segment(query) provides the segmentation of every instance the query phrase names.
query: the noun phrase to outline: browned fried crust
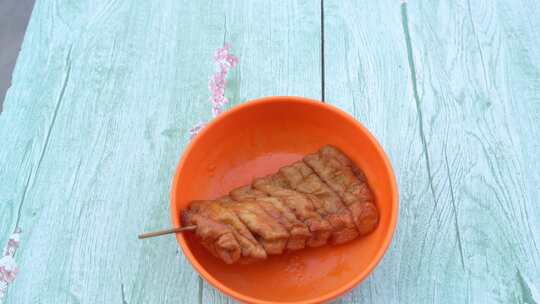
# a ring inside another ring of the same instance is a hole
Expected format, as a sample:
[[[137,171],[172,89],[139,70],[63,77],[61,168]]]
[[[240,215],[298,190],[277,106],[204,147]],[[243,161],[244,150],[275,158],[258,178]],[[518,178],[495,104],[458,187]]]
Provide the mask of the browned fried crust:
[[[305,248],[307,239],[311,237],[311,233],[307,227],[302,221],[298,220],[294,213],[281,199],[268,196],[265,192],[255,189],[250,185],[245,186],[234,189],[230,192],[230,197],[237,201],[241,201],[247,199],[251,199],[265,210],[267,214],[280,223],[289,233],[289,238],[286,244],[286,249],[291,250],[299,250]]]
[[[232,190],[229,195],[234,200],[239,201],[247,199],[253,199],[262,197],[266,197],[267,195],[263,192],[252,188],[251,184],[249,185],[243,186]]]
[[[248,228],[263,247],[268,255],[272,255],[281,254],[285,248],[289,235],[286,229],[275,219],[268,214],[262,206],[261,206],[254,200],[247,199],[246,200],[231,202],[224,204],[224,206],[235,213],[238,217]]]
[[[348,157],[336,148],[332,146],[325,146],[316,153],[308,155],[304,158],[305,163],[312,168],[323,181],[333,190],[337,193],[353,215],[353,219],[361,236],[370,233],[376,228],[379,218],[378,210],[374,202],[374,198],[368,185],[365,176],[360,169],[353,164]]]
[[[236,214],[223,206],[224,202],[229,200],[224,198],[213,201],[193,201],[184,216],[187,225],[197,225],[197,229],[196,234],[202,238],[203,245],[211,240],[216,240],[223,233],[217,229],[224,227],[213,225],[209,231],[200,231],[199,229],[206,229],[204,224],[208,224],[208,221],[220,223],[226,226],[226,232],[230,231],[240,246],[242,256],[257,259],[266,259],[266,252],[254,237],[250,231],[236,215]],[[221,256],[222,252],[213,252],[216,256]],[[202,218],[209,220],[201,222]],[[214,248],[217,250],[221,248]]]
[[[321,206],[315,206],[311,200],[304,195],[291,189],[287,181],[280,173],[276,173],[276,174],[257,179],[253,183],[253,187],[258,190],[262,191],[273,197],[280,199],[288,208],[290,208],[299,220],[306,224],[312,235],[307,241],[307,245],[311,247],[318,247],[326,244],[332,230],[332,228],[327,220],[321,217],[315,208]]]
[[[214,255],[229,264],[266,258],[267,254],[281,254],[285,250],[302,250],[305,246],[316,247],[329,243],[334,244],[344,243],[374,230],[378,224],[379,214],[365,176],[362,171],[351,162],[349,158],[335,147],[325,146],[316,153],[306,156],[304,160],[282,168],[275,174],[257,179],[252,184],[232,190],[229,195],[212,201],[195,201],[182,213],[184,225],[197,225],[196,233],[201,239],[202,244]]]
[[[234,235],[233,229],[225,224],[221,223],[217,218],[208,217],[188,209],[183,212],[183,221],[184,225],[197,225],[196,233],[199,237],[203,246],[215,256],[221,259],[228,264],[232,264],[238,261],[241,256],[241,248]]]
[[[302,161],[299,161],[289,166],[285,166],[278,171],[284,176],[291,188],[305,195],[311,200],[319,214],[329,222],[332,227],[332,233],[329,241],[332,244],[341,244],[352,240],[358,237],[358,232],[352,218],[351,213],[342,202],[338,195],[331,189],[317,176],[313,170]]]

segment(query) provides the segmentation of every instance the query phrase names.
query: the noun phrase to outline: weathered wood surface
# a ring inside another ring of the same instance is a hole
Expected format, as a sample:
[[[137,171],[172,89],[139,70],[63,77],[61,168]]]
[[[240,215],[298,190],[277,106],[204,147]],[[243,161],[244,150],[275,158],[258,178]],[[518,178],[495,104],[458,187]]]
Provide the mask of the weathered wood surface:
[[[234,104],[265,95],[298,95],[325,99],[354,115],[374,133],[389,154],[398,179],[401,199],[398,229],[388,254],[365,282],[339,301],[345,303],[509,303],[540,302],[540,212],[539,197],[540,63],[540,4],[534,1],[415,1],[405,5],[397,1],[300,1],[281,3],[242,1],[171,1],[148,2],[96,1],[69,2],[41,0],[35,6],[0,120],[0,245],[17,225],[23,230],[20,248],[15,257],[22,270],[8,291],[6,303],[225,303],[231,301],[201,281],[185,260],[171,236],[142,241],[136,240],[137,233],[169,226],[168,200],[170,180],[192,125],[211,116],[206,82],[214,70],[210,56],[226,39],[241,62],[230,74],[227,95]]]
[[[6,303],[105,303],[113,301],[129,303],[194,303],[211,301],[212,295],[180,253],[173,236],[144,241],[136,240],[137,233],[169,226],[169,185],[176,163],[188,138],[188,129],[201,120],[209,119],[211,115],[207,82],[214,70],[212,54],[226,40],[233,42],[233,52],[241,57],[241,63],[231,75],[228,96],[236,102],[265,95],[286,94],[320,98],[320,18],[317,5],[305,2],[287,6],[252,4],[248,1],[208,6],[202,2],[186,1],[135,2],[95,1],[72,3],[52,1],[41,1],[36,4],[0,122],[0,138],[3,147],[0,151],[0,242],[5,243],[10,232],[17,226],[23,229],[21,245],[15,256],[21,270],[8,292]]]
[[[538,142],[535,137],[539,130],[540,97],[540,22],[534,16],[540,12],[538,2],[518,1],[512,4],[474,1],[415,1],[403,5],[394,0],[363,3],[325,2],[325,82],[327,102],[333,102],[354,115],[372,130],[388,152],[397,174],[401,194],[398,230],[391,248],[381,264],[365,283],[344,298],[342,302],[385,303],[529,303],[539,302],[540,276],[538,181],[540,176],[538,161]]]
[[[538,134],[540,124],[537,119],[540,114],[540,60],[540,23],[537,18],[529,18],[540,13],[540,5],[533,1],[501,2],[467,0],[423,6],[418,3],[411,4],[409,17],[412,49],[417,75],[419,109],[422,111],[427,151],[431,162],[433,183],[436,190],[435,202],[441,202],[435,216],[442,222],[453,214],[461,261],[463,279],[459,284],[463,298],[475,302],[482,301],[507,303],[540,301],[539,294],[532,295],[531,290],[537,291],[540,286],[540,212],[538,198],[540,167],[537,156],[530,156],[534,133]],[[442,241],[434,236],[426,243],[435,246]],[[449,210],[442,205],[445,201],[452,203]],[[442,289],[447,294],[455,294],[455,290]],[[438,228],[432,224],[426,227],[433,230]]]
[[[398,1],[382,1],[362,3],[325,1],[325,89],[326,101],[336,105],[353,115],[375,135],[386,151],[394,168],[400,192],[400,210],[397,230],[389,250],[377,268],[361,285],[341,299],[341,303],[406,303],[412,300],[408,295],[416,292],[420,295],[429,289],[424,285],[415,286],[418,259],[421,255],[420,244],[422,239],[434,231],[424,231],[420,221],[427,219],[432,208],[431,196],[422,145],[420,138],[416,107],[412,95],[406,47],[402,27]]]
[[[0,152],[2,186],[0,193],[3,240],[17,224],[23,230],[20,249],[15,253],[21,272],[8,290],[7,303],[92,303],[123,302],[134,303],[197,302],[200,281],[179,252],[174,238],[161,238],[146,242],[137,241],[136,235],[143,230],[152,230],[170,225],[168,202],[170,178],[187,136],[186,130],[202,116],[207,116],[205,80],[213,67],[208,59],[213,51],[206,45],[222,43],[222,33],[210,16],[199,16],[207,30],[199,32],[200,24],[178,16],[195,14],[200,7],[174,1],[148,2],[95,1],[73,2],[39,1],[34,10],[3,113],[0,117],[0,136],[4,148]]]

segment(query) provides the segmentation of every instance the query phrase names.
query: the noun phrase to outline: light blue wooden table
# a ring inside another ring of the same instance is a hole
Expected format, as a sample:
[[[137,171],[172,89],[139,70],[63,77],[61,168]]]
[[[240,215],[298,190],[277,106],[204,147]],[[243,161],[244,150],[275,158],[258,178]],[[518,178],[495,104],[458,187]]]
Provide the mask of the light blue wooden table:
[[[22,229],[21,244],[14,257],[21,271],[8,288],[4,303],[224,303],[230,301],[200,279],[182,255],[173,236],[139,242],[136,234],[170,226],[168,197],[171,177],[189,136],[188,131],[198,121],[211,118],[207,82],[214,69],[211,54],[227,40],[241,62],[229,76],[227,95],[234,105],[266,95],[297,95],[325,100],[351,113],[374,133],[388,153],[396,172],[401,196],[399,222],[390,250],[369,278],[339,301],[346,303],[540,303],[540,2],[534,0],[504,1],[412,1],[407,4],[396,0],[358,1],[131,1],[101,0],[67,1],[39,0],[34,9],[0,120],[0,244],[5,244],[15,227]]]

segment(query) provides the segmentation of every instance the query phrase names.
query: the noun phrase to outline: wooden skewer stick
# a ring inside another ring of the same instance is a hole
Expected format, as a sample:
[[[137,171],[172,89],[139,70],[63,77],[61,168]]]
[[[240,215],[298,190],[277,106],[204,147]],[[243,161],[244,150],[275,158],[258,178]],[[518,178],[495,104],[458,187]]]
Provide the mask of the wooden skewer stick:
[[[186,231],[192,231],[198,228],[195,224],[191,226],[179,227],[175,228],[157,231],[153,232],[145,233],[139,235],[138,238],[141,239],[159,236],[169,234],[176,233],[180,233]]]

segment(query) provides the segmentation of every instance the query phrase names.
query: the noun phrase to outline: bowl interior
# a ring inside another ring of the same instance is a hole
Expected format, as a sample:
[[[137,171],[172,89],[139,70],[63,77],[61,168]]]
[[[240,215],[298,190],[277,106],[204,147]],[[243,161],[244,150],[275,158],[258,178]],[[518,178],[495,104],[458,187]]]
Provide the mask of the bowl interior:
[[[247,265],[226,265],[211,255],[188,233],[177,236],[184,252],[194,266],[211,284],[237,299],[252,302],[275,302],[279,303],[320,301],[332,298],[348,290],[366,277],[380,259],[388,246],[395,226],[397,210],[397,193],[393,174],[384,154],[370,134],[349,116],[325,104],[298,98],[282,97],[248,103],[231,110],[214,121],[188,147],[181,162],[173,186],[172,201],[173,223],[177,226],[180,222],[179,213],[191,200],[216,198],[228,193],[233,188],[250,183],[255,178],[276,172],[278,168],[300,159],[306,154],[316,151],[325,144],[332,144],[340,148],[365,171],[370,185],[374,192],[381,215],[381,221],[376,231],[368,236],[344,245],[313,248],[271,257],[266,261]]]

